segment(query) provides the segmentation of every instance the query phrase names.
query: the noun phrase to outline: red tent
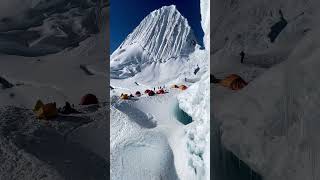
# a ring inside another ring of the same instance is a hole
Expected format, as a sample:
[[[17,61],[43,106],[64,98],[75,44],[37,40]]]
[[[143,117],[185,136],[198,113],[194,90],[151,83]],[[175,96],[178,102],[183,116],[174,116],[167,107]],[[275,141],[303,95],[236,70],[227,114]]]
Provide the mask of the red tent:
[[[154,96],[155,94],[155,92],[151,90],[148,92],[149,97],[150,96]]]
[[[155,93],[160,94],[165,94],[165,91],[162,89],[159,90]]]

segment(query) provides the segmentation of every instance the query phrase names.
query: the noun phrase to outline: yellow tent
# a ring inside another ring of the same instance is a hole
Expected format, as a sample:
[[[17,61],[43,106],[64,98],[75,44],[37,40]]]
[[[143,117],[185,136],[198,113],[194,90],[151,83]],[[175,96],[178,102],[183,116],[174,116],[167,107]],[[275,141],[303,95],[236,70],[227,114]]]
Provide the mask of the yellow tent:
[[[56,107],[56,103],[54,103],[42,104],[44,103],[40,100],[38,100],[33,110],[35,113],[37,117],[37,118],[42,119],[48,119],[56,117],[58,115],[58,111]]]
[[[37,111],[44,106],[43,102],[40,100],[39,99],[36,103],[36,105],[34,107],[33,111],[36,112]]]
[[[129,98],[128,94],[123,94],[119,97],[122,99],[129,99]]]

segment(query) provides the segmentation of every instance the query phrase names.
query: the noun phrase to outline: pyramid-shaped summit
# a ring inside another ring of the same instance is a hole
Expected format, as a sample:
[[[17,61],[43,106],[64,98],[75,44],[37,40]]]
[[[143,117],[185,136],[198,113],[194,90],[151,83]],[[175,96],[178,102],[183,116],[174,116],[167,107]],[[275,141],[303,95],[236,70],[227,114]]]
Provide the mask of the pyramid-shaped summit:
[[[177,9],[175,5],[171,5],[169,6],[164,6],[161,8],[152,12],[147,16],[140,23],[111,56],[111,71],[123,71],[114,74],[121,74],[125,77],[130,74],[135,74],[136,71],[140,71],[143,64],[153,62],[165,62],[171,59],[175,59],[182,56],[186,56],[195,50],[197,42],[192,30],[188,23],[187,19],[183,17]]]

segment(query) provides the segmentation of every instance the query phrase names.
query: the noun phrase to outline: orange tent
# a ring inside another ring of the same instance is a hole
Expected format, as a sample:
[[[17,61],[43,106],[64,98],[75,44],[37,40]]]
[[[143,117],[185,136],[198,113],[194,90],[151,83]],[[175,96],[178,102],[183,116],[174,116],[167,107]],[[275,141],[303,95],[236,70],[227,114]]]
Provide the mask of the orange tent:
[[[180,85],[179,88],[181,90],[186,90],[187,88],[188,87],[184,85]]]
[[[37,118],[41,119],[45,119],[47,120],[56,117],[58,115],[58,111],[56,105],[56,103],[53,103],[43,104],[41,100],[38,100],[33,110],[37,117]]]
[[[239,76],[235,74],[232,74],[226,77],[226,78],[221,80],[219,83],[221,85],[225,87],[229,88],[233,90],[239,90],[243,88],[247,85],[247,82],[246,82]]]

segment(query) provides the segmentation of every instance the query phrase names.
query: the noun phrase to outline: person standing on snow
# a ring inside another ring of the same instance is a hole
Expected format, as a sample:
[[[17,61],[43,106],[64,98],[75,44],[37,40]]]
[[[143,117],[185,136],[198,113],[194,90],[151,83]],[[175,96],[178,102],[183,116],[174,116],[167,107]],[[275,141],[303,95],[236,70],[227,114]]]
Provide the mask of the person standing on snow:
[[[200,68],[197,63],[197,67],[194,71],[194,75],[196,75],[200,69]]]
[[[242,51],[240,52],[241,60],[241,64],[243,64],[245,55],[244,51]]]

